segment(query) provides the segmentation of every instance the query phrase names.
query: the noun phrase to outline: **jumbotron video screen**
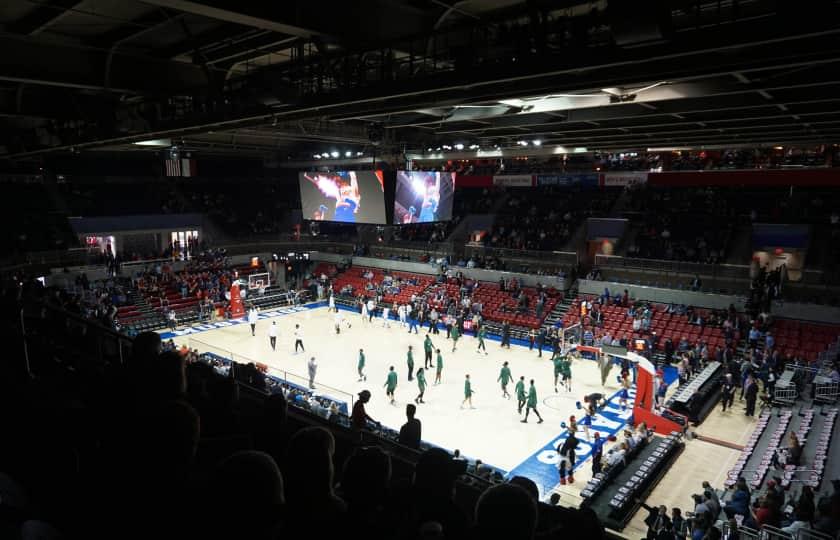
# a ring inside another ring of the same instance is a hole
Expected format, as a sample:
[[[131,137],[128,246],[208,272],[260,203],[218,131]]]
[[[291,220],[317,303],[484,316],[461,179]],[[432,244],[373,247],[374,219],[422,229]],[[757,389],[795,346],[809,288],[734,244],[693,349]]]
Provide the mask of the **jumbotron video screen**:
[[[444,221],[451,220],[455,186],[455,172],[409,171],[398,171],[395,196],[394,224],[405,224]]]
[[[305,172],[299,173],[299,181],[303,218],[308,220],[353,223],[386,224],[383,172],[378,170],[373,171]]]

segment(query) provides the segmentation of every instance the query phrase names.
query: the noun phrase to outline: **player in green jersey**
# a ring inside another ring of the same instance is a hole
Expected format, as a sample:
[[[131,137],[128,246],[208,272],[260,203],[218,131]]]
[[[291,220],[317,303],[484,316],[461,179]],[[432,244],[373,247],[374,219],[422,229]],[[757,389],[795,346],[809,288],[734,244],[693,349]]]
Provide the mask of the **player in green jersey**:
[[[426,381],[423,367],[417,370],[416,376],[417,384],[418,384],[419,394],[415,400],[415,403],[425,403],[423,399],[426,387]]]
[[[501,369],[497,382],[501,382],[501,387],[503,391],[503,397],[510,398],[510,395],[506,389],[508,384],[512,379],[511,371],[509,367],[508,368],[509,363],[505,360]]]
[[[464,392],[464,400],[462,403],[461,408],[463,409],[465,404],[469,403],[469,408],[474,409],[472,402],[472,396],[474,392],[471,386],[470,377],[467,373],[465,377]]]
[[[393,404],[395,403],[395,398],[394,396],[397,385],[397,375],[394,370],[394,366],[390,366],[389,372],[386,381],[387,382],[383,385],[386,389],[386,394],[390,399],[390,403]]]

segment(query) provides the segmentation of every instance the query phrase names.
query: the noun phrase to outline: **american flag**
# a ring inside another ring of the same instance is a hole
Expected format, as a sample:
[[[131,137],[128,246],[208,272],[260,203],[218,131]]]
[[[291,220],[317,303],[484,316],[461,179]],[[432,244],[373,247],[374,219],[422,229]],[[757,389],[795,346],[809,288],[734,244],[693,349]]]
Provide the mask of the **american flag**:
[[[165,159],[165,175],[168,177],[192,177],[197,175],[197,167],[195,159]]]

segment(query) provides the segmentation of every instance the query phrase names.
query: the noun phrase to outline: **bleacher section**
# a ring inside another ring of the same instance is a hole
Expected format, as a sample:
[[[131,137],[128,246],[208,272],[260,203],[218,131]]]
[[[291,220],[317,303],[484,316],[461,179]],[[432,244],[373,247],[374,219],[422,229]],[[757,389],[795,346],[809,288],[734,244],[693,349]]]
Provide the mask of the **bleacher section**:
[[[840,326],[818,324],[802,321],[779,319],[773,323],[771,330],[775,340],[775,348],[778,348],[783,355],[788,357],[801,356],[809,362],[817,361],[820,353],[824,351],[835,342],[840,334]]]
[[[490,247],[535,250],[561,250],[569,240],[579,225],[588,218],[607,215],[621,192],[621,189],[606,189],[577,191],[552,187],[542,188],[518,188],[510,190],[510,197],[506,205],[499,212],[492,230],[484,239],[486,245]]]
[[[482,314],[483,318],[492,323],[501,324],[506,322],[515,327],[519,327],[520,332],[540,328],[548,314],[552,311],[560,296],[558,291],[550,290],[540,317],[536,316],[535,310],[537,291],[530,287],[521,288],[523,294],[528,297],[528,309],[523,312],[517,311],[517,302],[510,292],[500,290],[497,283],[481,282],[472,295],[473,303],[479,302],[483,305]],[[431,304],[439,309],[444,306],[433,298],[434,294],[441,289],[445,292],[446,298],[462,299],[460,288],[454,279],[444,283],[436,283],[433,277],[429,275],[400,272],[386,274],[394,279],[394,290],[386,286],[383,301],[388,304],[410,302],[412,295],[428,295]],[[341,295],[345,305],[356,306],[355,299],[358,295],[375,296],[375,287],[383,282],[386,276],[382,269],[354,267],[338,275],[333,282],[333,289],[339,293],[347,287],[352,287],[352,293]],[[325,270],[330,270],[329,266],[319,266],[314,273],[317,277]],[[363,276],[369,272],[369,279]],[[490,326],[491,333],[496,326]]]
[[[649,332],[655,332],[660,340],[660,344],[669,339],[676,344],[684,337],[692,344],[703,340],[712,351],[717,347],[725,348],[726,342],[722,329],[718,327],[702,326],[690,324],[687,316],[674,313],[667,313],[664,306],[660,304],[651,304],[652,313]],[[633,318],[627,315],[627,307],[615,305],[604,305],[600,307],[603,317],[603,327],[595,331],[596,338],[607,330],[613,337],[642,338],[647,334],[633,331]],[[594,300],[593,295],[576,299],[562,320],[565,327],[581,322],[580,303],[582,299]],[[698,313],[705,317],[710,311],[699,309]],[[739,335],[736,331],[735,341],[739,340]]]

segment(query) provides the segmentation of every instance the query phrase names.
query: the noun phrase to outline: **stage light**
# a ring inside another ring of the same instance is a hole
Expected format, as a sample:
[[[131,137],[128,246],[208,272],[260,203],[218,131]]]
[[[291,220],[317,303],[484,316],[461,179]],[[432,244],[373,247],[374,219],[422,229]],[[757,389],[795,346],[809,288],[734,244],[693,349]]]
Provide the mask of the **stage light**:
[[[352,156],[352,152],[350,151],[346,151],[345,153],[345,157],[349,157],[348,158]]]
[[[430,148],[426,148],[426,152],[430,152],[433,150]]]
[[[356,154],[356,156],[363,156],[363,152],[359,151],[357,151]]]
[[[469,149],[474,150],[475,150],[479,148],[479,145],[477,144],[473,144],[469,146]]]
[[[454,148],[458,150],[463,150],[464,146],[463,144],[459,143],[458,143],[454,145]]]
[[[320,156],[323,158],[329,158],[330,156],[330,154],[326,152],[325,152]]]
[[[521,146],[527,146],[528,144],[528,142],[523,140],[521,140],[517,143]]]
[[[533,145],[538,147],[541,146],[542,142],[541,140],[537,139],[532,142]]]
[[[334,158],[338,158],[340,155],[338,151],[332,151],[330,154],[330,156]]]
[[[321,155],[319,154],[315,154],[312,156],[316,159],[320,159],[321,157]]]

